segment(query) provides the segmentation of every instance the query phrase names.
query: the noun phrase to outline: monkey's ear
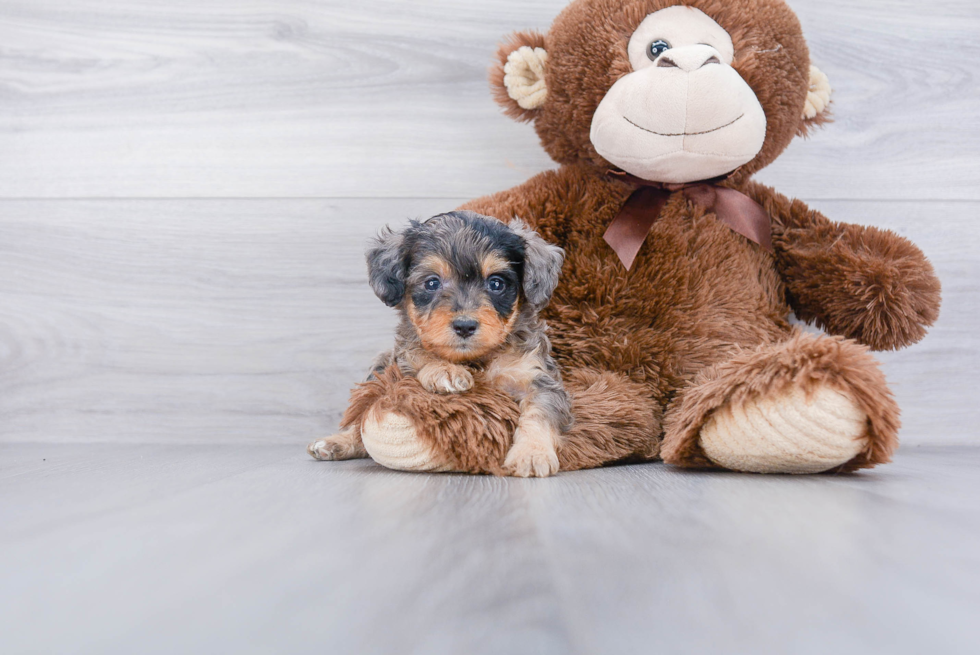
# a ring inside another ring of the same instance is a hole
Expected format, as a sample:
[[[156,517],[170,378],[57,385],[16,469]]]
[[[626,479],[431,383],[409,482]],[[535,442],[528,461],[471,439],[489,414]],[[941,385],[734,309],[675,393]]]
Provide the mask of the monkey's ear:
[[[541,309],[547,305],[558,283],[564,258],[564,249],[547,242],[524,222],[516,217],[507,226],[522,238],[525,248],[523,282],[524,295],[530,305],[536,309]]]
[[[528,31],[513,33],[498,47],[497,60],[490,70],[490,80],[494,98],[504,109],[506,114],[520,121],[531,121],[545,102],[548,94],[545,78],[548,54],[545,48],[545,36],[539,32]]]
[[[832,120],[830,108],[832,89],[827,76],[815,66],[811,64],[809,72],[809,82],[808,91],[804,108],[803,119],[798,133],[802,136],[806,136],[810,130]]]
[[[407,263],[404,248],[404,237],[403,233],[393,231],[386,226],[374,240],[366,255],[368,266],[369,282],[376,295],[389,307],[398,305],[405,296],[405,282],[407,274]]]

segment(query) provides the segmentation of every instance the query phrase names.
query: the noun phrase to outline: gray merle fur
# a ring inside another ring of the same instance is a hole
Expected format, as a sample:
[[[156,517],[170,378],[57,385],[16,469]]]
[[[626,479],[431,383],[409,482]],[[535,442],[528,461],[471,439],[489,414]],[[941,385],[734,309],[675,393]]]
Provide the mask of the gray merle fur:
[[[563,387],[559,370],[552,357],[546,324],[538,318],[538,312],[546,306],[559,280],[564,254],[562,249],[545,241],[522,221],[514,218],[509,224],[469,211],[453,211],[422,221],[413,220],[405,230],[398,233],[385,227],[366,252],[370,283],[375,293],[386,305],[399,308],[402,318],[397,329],[394,350],[378,355],[369,378],[394,363],[410,376],[416,373],[417,352],[425,349],[415,327],[409,319],[404,300],[411,293],[414,306],[424,309],[434,299],[424,292],[424,273],[415,270],[416,265],[430,255],[436,255],[451,266],[461,282],[451,300],[454,310],[474,302],[486,289],[481,270],[481,261],[488,254],[493,253],[510,263],[510,269],[503,274],[512,293],[492,298],[493,306],[501,316],[508,316],[519,299],[519,313],[505,342],[496,352],[465,364],[469,369],[487,368],[495,355],[506,349],[522,354],[531,354],[539,360],[532,386],[535,405],[542,409],[561,433],[567,431],[572,423],[570,401]]]

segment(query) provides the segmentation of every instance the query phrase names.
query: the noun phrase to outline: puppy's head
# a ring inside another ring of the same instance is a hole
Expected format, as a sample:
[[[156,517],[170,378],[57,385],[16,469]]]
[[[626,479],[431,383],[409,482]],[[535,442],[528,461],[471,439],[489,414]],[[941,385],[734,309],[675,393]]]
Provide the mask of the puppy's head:
[[[558,281],[564,252],[545,241],[517,218],[508,225],[492,218],[465,211],[457,211],[439,215],[422,222],[413,221],[404,232],[383,231],[367,254],[370,282],[377,296],[388,305],[400,307],[416,330],[424,348],[444,359],[459,362],[481,358],[502,344],[514,328],[522,308],[534,312],[546,305]]]

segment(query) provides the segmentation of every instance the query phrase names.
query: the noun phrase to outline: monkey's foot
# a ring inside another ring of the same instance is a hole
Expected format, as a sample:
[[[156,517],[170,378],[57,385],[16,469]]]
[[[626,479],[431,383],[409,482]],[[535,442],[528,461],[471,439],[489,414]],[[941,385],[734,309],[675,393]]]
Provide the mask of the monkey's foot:
[[[449,463],[442,460],[430,446],[421,440],[412,421],[402,415],[392,412],[370,412],[365,418],[361,428],[361,438],[368,454],[381,465],[391,469],[418,472],[435,472],[452,470]]]
[[[699,443],[707,457],[717,464],[732,470],[765,473],[814,473],[836,468],[850,461],[868,447],[867,417],[851,396],[826,386],[817,387],[808,395],[801,388],[792,386],[776,393],[753,398],[742,404],[728,404],[715,411],[701,430]]]
[[[743,351],[701,373],[695,383],[678,394],[666,419],[666,429],[661,454],[667,463],[687,467],[710,467],[761,473],[814,473],[833,470],[845,471],[868,468],[887,461],[897,445],[898,409],[876,362],[862,345],[845,338],[796,333],[783,342],[763,344],[753,351]]]

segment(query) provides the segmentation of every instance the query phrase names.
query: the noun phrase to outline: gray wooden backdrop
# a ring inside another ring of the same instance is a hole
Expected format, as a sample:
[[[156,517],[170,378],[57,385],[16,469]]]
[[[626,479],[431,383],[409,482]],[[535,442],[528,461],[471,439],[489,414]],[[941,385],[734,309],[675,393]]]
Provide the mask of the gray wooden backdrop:
[[[350,387],[375,352],[389,343],[394,316],[367,289],[361,252],[367,237],[383,224],[444,211],[469,198],[511,186],[551,166],[532,130],[502,117],[487,92],[486,70],[499,37],[514,29],[546,27],[565,2],[419,0],[411,2],[328,0],[0,0],[0,442],[302,443],[335,427]],[[815,61],[832,79],[837,121],[807,141],[799,141],[760,178],[839,220],[887,226],[917,241],[935,264],[945,287],[941,320],[923,342],[905,351],[880,355],[903,409],[905,445],[980,443],[975,371],[980,367],[977,294],[980,262],[980,4],[973,0],[795,0]]]

